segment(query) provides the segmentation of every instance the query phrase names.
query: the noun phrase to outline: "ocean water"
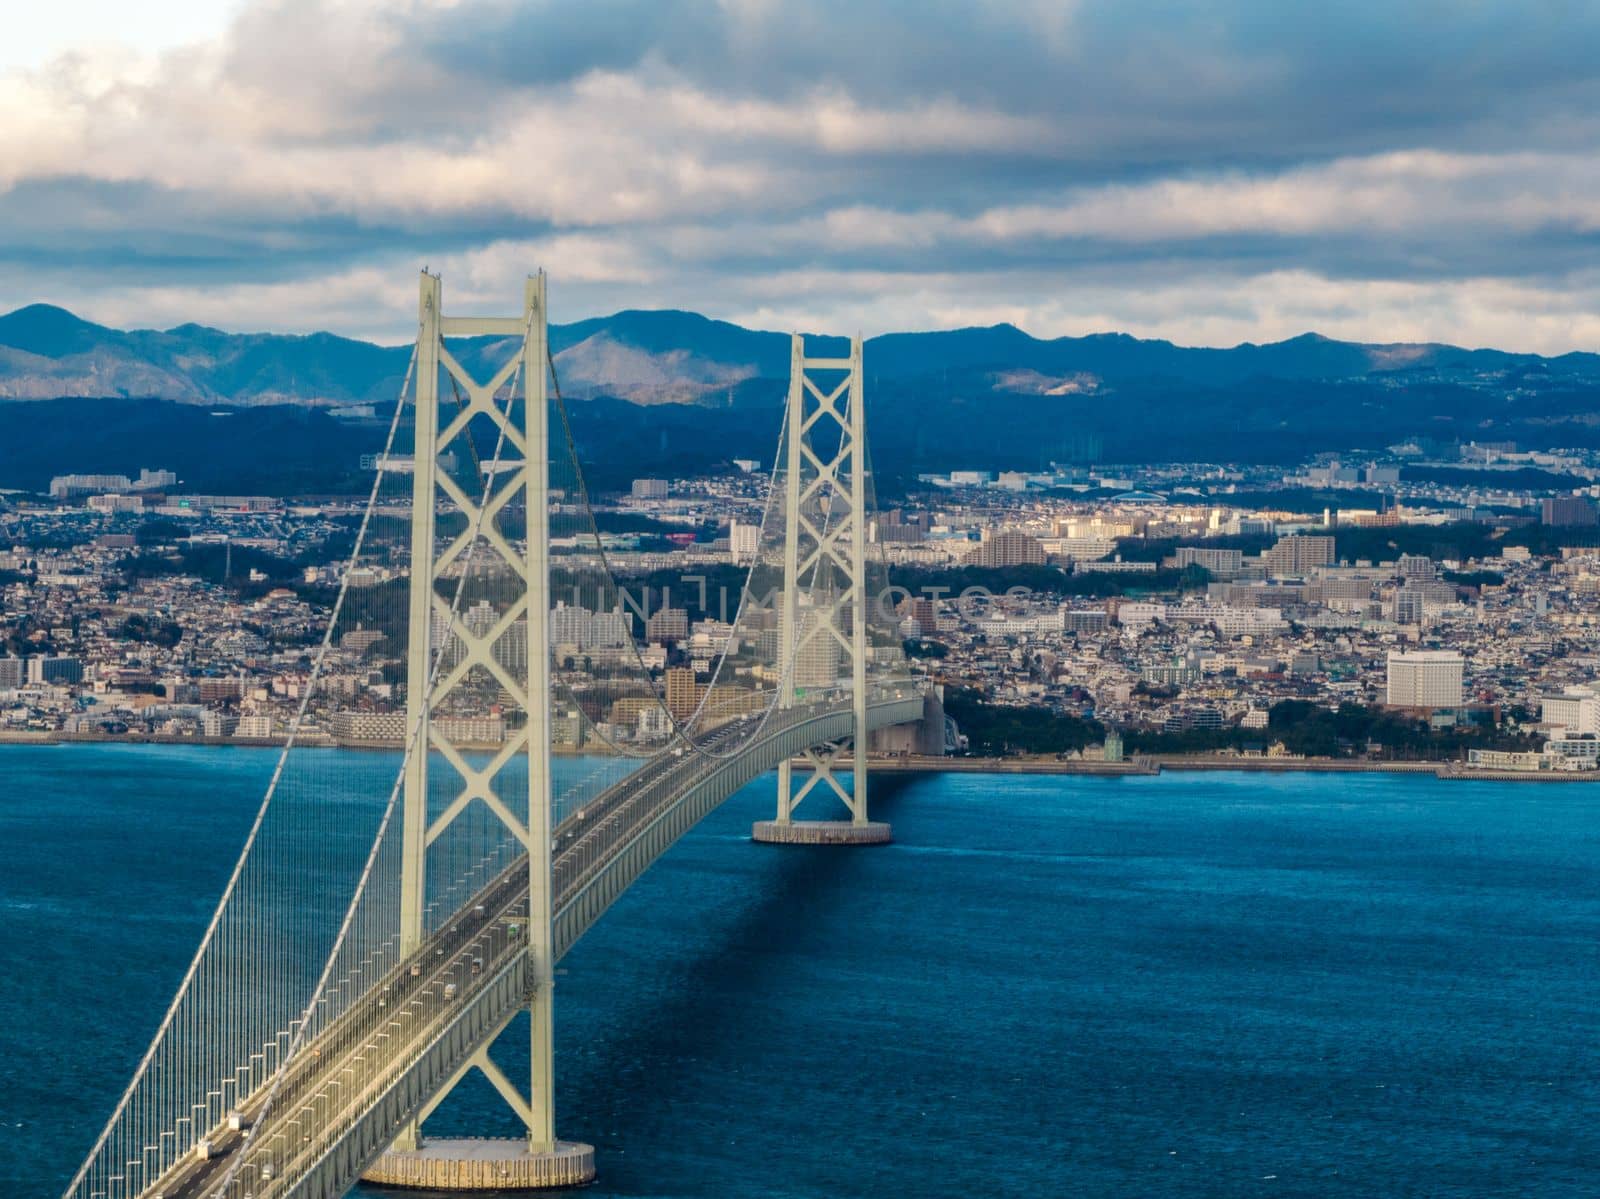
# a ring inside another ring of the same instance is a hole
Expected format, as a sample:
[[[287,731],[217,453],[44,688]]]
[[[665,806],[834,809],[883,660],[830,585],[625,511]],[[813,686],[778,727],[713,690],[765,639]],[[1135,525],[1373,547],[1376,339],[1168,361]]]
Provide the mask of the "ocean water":
[[[878,783],[874,811],[896,825],[892,847],[850,850],[755,847],[746,832],[771,803],[770,779],[737,795],[659,862],[564,961],[557,992],[558,1132],[596,1144],[601,1177],[591,1196],[1461,1196],[1595,1196],[1600,1184],[1600,788],[1452,782],[1406,776],[1238,775],[1132,778],[917,776]],[[125,1083],[196,944],[272,765],[270,751],[72,746],[0,748],[0,1197],[57,1196]],[[428,1128],[437,1134],[514,1135],[515,1125],[486,1085],[475,1079],[442,1107]],[[512,1076],[526,1078],[526,1034],[514,1025],[496,1054]]]

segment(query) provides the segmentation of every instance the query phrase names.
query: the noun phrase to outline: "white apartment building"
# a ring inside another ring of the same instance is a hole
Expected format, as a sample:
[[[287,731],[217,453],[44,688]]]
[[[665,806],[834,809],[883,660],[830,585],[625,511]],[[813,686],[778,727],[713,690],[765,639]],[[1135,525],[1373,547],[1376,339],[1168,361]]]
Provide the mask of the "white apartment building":
[[[242,716],[234,730],[234,736],[243,739],[261,739],[273,737],[274,729],[273,718],[269,715],[257,714]]]
[[[1202,567],[1216,577],[1226,579],[1233,578],[1243,571],[1243,555],[1240,549],[1229,549],[1185,546],[1176,549],[1176,566],[1181,569],[1192,565]]]
[[[1387,656],[1387,705],[1401,707],[1459,707],[1463,701],[1464,658],[1460,653],[1453,651],[1423,651],[1391,652]]]
[[[988,637],[995,638],[1009,636],[1042,636],[1059,635],[1063,628],[1063,616],[1059,610],[1040,614],[998,614],[978,623],[976,627]]]
[[[109,493],[109,494],[89,496],[85,506],[90,510],[104,514],[135,513],[143,511],[143,501],[137,497]]]
[[[1117,620],[1123,627],[1131,629],[1141,629],[1152,623],[1165,620],[1167,616],[1167,608],[1166,604],[1147,602],[1122,603],[1117,610]]]
[[[730,525],[729,536],[729,548],[730,558],[736,563],[745,563],[753,560],[760,547],[760,526],[733,521]]]
[[[1545,697],[1541,698],[1541,721],[1546,724],[1557,726],[1577,735],[1590,734],[1600,735],[1600,696],[1584,691],[1570,691],[1560,696]]]
[[[1114,538],[1093,536],[1059,537],[1043,539],[1042,544],[1047,554],[1070,557],[1075,561],[1093,561],[1105,558],[1113,553],[1117,547],[1117,542]]]
[[[1568,762],[1584,764],[1588,768],[1600,767],[1600,738],[1589,736],[1569,736],[1553,737],[1548,740],[1544,748],[1546,753],[1556,755]]]
[[[407,733],[406,716],[403,712],[340,711],[332,714],[329,721],[331,733],[340,740],[361,741],[403,741]],[[504,718],[498,715],[433,715],[432,725],[445,739],[456,745],[475,744],[497,744],[504,742],[506,730]]]
[[[1288,627],[1281,611],[1275,608],[1237,607],[1231,605],[1191,604],[1166,608],[1166,617],[1169,621],[1214,625],[1223,636],[1258,635],[1283,632]]]

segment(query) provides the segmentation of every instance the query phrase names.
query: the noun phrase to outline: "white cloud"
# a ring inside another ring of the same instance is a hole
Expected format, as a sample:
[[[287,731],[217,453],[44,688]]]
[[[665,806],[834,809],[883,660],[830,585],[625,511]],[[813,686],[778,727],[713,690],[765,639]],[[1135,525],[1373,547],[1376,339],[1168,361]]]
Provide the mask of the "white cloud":
[[[1349,120],[1364,148],[1311,155],[1302,127],[1328,143],[1326,79],[1278,45],[1242,48],[1210,17],[1107,40],[1105,10],[1043,0],[991,0],[939,9],[975,43],[949,46],[930,25],[870,4],[834,40],[828,12],[747,0],[687,6],[637,46],[605,44],[570,62],[557,44],[534,66],[484,40],[435,53],[437,26],[512,29],[504,37],[533,38],[562,5],[532,10],[465,0],[252,0],[224,21],[209,16],[109,51],[55,32],[0,67],[0,269],[0,307],[52,297],[106,320],[407,334],[415,268],[428,261],[464,303],[514,306],[524,270],[543,263],[567,317],[633,306],[679,306],[771,326],[880,330],[1006,319],[1042,334],[1117,328],[1201,344],[1288,336],[1308,329],[1371,340],[1422,337],[1556,350],[1595,342],[1600,135],[1570,98],[1500,142],[1419,120],[1400,131]],[[53,266],[29,237],[139,269],[139,285],[86,275],[80,259]],[[1419,82],[1410,102],[1447,108],[1437,80]],[[568,19],[552,27],[618,37],[616,28]],[[49,189],[76,187],[90,198],[52,206]],[[1350,112],[1386,107],[1350,91]]]
[[[134,5],[122,0],[52,0],[48,3],[18,4],[7,9],[4,38],[0,38],[0,71],[35,69],[65,54],[89,50],[148,55],[190,43],[220,38],[242,5],[241,0],[152,0]]]
[[[1486,229],[1518,234],[1551,229],[1587,234],[1600,227],[1600,160],[1589,154],[1521,153],[1497,155],[1463,155],[1421,150],[1347,159],[1270,174],[1225,173],[1219,176],[1169,178],[1138,184],[1073,188],[1055,202],[990,207],[971,217],[935,210],[898,211],[857,205],[828,212],[819,231],[843,245],[859,248],[932,246],[941,243],[1025,243],[1042,239],[1091,238],[1107,242],[1143,243],[1237,235],[1300,237],[1352,234],[1438,234],[1447,229]]]
[[[657,69],[648,77],[595,70],[564,88],[505,88],[499,94],[407,55],[399,28],[373,7],[276,0],[247,11],[220,42],[178,50],[117,75],[114,59],[71,55],[0,81],[0,189],[31,180],[74,177],[203,193],[225,206],[247,205],[375,218],[501,214],[571,226],[651,220],[734,208],[787,207],[817,194],[805,171],[784,163],[792,148],[825,156],[1001,152],[1034,143],[1047,133],[1041,122],[934,98],[893,108],[866,106],[835,85],[783,102],[716,95]],[[429,102],[453,117],[441,125]]]

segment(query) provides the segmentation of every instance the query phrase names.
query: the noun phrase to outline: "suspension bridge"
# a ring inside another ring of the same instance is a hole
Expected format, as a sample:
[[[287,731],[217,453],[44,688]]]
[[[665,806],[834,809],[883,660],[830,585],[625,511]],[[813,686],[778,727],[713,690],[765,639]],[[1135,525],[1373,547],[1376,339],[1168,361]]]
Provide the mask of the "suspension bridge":
[[[363,1178],[384,1185],[470,1190],[572,1186],[596,1176],[592,1147],[556,1137],[552,1048],[555,964],[651,864],[711,810],[759,775],[777,769],[776,812],[751,830],[755,841],[825,845],[885,842],[889,827],[868,817],[868,738],[943,739],[936,694],[908,672],[868,533],[874,502],[866,436],[861,340],[815,348],[796,335],[778,444],[736,613],[690,636],[684,612],[627,594],[586,490],[549,349],[544,274],[529,277],[518,317],[446,316],[440,278],[423,273],[417,337],[321,646],[311,662],[285,746],[220,901],[174,1000],[63,1199],[337,1199]],[[522,1140],[441,1140],[426,1136],[426,1120],[471,1071],[483,1073],[527,1129]],[[336,721],[399,733],[379,772],[309,741]],[[526,1010],[532,1087],[521,1092],[491,1059],[489,1047]],[[814,819],[826,802],[842,819]]]

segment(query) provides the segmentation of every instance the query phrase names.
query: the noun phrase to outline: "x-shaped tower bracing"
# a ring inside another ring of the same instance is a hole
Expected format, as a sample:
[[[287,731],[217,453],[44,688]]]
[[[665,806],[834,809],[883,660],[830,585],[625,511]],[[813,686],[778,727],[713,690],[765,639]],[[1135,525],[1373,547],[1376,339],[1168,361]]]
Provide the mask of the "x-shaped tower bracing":
[[[852,832],[834,839],[885,840],[888,826],[869,821],[865,755],[867,747],[867,616],[873,598],[867,593],[866,546],[868,512],[865,419],[861,338],[853,337],[847,357],[807,357],[803,337],[793,335],[785,428],[785,533],[784,586],[780,636],[786,658],[780,702],[787,709],[807,687],[836,685],[847,663],[855,710],[852,736],[803,752],[811,776],[796,791],[790,761],[779,766],[776,820],[756,825],[758,840],[812,840],[793,818],[797,807],[818,785],[825,785],[850,811]],[[833,768],[847,749],[852,761],[852,785],[846,790]]]
[[[715,725],[701,744],[658,754],[612,782],[563,823],[561,855],[555,855],[551,776],[549,355],[544,275],[529,278],[520,317],[445,317],[439,278],[423,274],[415,368],[404,757],[399,813],[398,922],[393,858],[384,858],[377,891],[363,891],[385,845],[386,815],[306,1015],[287,971],[278,1006],[290,1013],[286,1030],[268,1012],[269,1053],[253,1053],[253,1024],[241,1034],[252,1064],[206,1093],[203,1106],[175,1118],[195,1134],[182,1144],[168,1128],[168,1101],[189,1102],[231,1050],[183,1056],[242,1007],[210,946],[265,945],[245,962],[288,960],[291,941],[253,923],[258,901],[298,859],[265,855],[258,888],[232,907],[227,896],[146,1059],[69,1192],[71,1199],[125,1199],[133,1194],[264,1195],[333,1199],[363,1170],[400,1185],[503,1185],[502,1165],[528,1186],[570,1185],[593,1176],[593,1150],[553,1136],[553,963],[642,872],[703,816],[762,771],[779,767],[778,818],[756,827],[759,841],[886,841],[888,826],[868,821],[865,755],[869,729],[919,720],[923,696],[893,683],[868,690],[867,476],[861,339],[843,357],[807,357],[802,338],[794,337],[783,443],[784,581],[776,666],[779,710],[748,726]],[[528,1130],[476,1183],[461,1182],[449,1141],[418,1149],[420,1125],[473,1069],[483,1073]],[[491,1059],[488,1048],[525,1005],[531,1015],[531,1091],[521,1094]],[[515,351],[480,382],[445,339],[476,337]],[[477,752],[470,719],[497,702],[517,713],[494,751]],[[816,789],[828,790],[849,808],[848,823],[795,820],[796,807]],[[371,942],[343,937],[370,911],[382,913]],[[254,883],[253,834],[234,876]],[[790,763],[800,754],[812,771],[796,791]],[[843,752],[853,756],[850,787],[833,772]],[[462,616],[468,583],[489,595]],[[442,380],[458,406],[442,419]],[[492,462],[478,461],[483,435],[495,443]],[[479,854],[463,873],[453,853]]]
[[[532,987],[530,995],[532,1088],[524,1099],[481,1049],[467,1065],[483,1072],[526,1125],[530,1153],[553,1151],[551,814],[548,611],[549,428],[546,386],[549,373],[545,275],[541,272],[527,281],[521,318],[444,317],[440,279],[423,274],[417,364],[407,679],[407,723],[412,749],[406,760],[403,805],[401,955],[411,955],[426,937],[427,852],[476,801],[484,804],[526,851],[529,865],[528,952]],[[436,719],[451,696],[466,688],[481,670],[526,718],[487,763],[474,765]],[[463,620],[438,585],[469,566],[481,543],[495,556],[494,566],[520,583],[488,628]],[[474,426],[492,429],[497,445],[481,496],[474,497],[443,467]],[[520,338],[520,348],[486,381],[475,380],[443,343],[446,336]],[[429,819],[430,751],[438,753],[461,780],[460,790],[438,814]],[[511,810],[495,784],[519,754],[527,759],[527,810],[524,818]],[[523,677],[494,651],[520,621],[527,625]],[[517,552],[501,529],[502,514],[520,496],[526,516],[526,550]],[[459,412],[441,429],[439,417],[440,368],[466,396]],[[466,1068],[426,1106],[395,1143],[399,1150],[417,1149],[419,1125],[465,1073]],[[441,501],[466,521],[461,533],[440,549],[437,525]],[[522,384],[522,425],[514,423],[515,405],[496,398],[520,376]]]

